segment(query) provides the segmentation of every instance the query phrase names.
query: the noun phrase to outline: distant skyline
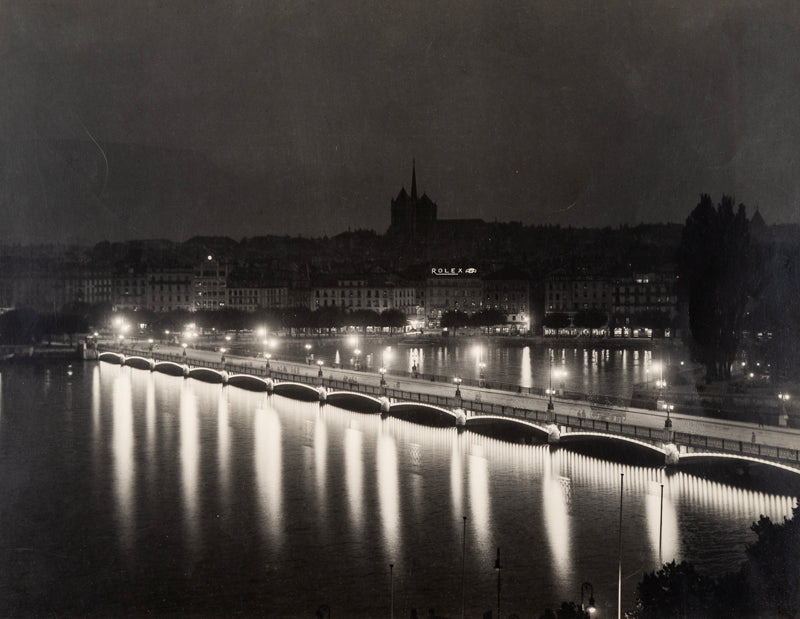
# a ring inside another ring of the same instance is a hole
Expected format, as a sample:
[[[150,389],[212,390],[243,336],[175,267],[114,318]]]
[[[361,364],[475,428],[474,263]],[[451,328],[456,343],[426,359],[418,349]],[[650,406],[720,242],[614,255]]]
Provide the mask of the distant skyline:
[[[771,223],[800,223],[800,4],[790,1],[627,2],[565,3],[560,0],[359,3],[183,1],[95,0],[46,3],[11,0],[0,4],[0,67],[8,85],[0,95],[0,242],[95,241],[223,235],[234,238],[272,234],[331,236],[351,228],[388,229],[390,201],[403,186],[410,190],[412,159],[416,159],[418,187],[439,205],[439,219],[463,218],[593,227],[643,223],[683,222],[704,192],[716,201],[726,192]]]

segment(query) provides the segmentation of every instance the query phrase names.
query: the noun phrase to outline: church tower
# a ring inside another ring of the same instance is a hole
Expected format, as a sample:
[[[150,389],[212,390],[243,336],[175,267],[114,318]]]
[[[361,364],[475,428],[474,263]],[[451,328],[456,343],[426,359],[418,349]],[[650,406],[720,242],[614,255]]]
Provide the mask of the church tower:
[[[415,163],[412,159],[412,170],[411,195],[407,193],[403,186],[397,196],[391,203],[391,224],[387,234],[400,237],[408,241],[423,240],[433,231],[437,218],[437,205],[425,194],[418,196]]]

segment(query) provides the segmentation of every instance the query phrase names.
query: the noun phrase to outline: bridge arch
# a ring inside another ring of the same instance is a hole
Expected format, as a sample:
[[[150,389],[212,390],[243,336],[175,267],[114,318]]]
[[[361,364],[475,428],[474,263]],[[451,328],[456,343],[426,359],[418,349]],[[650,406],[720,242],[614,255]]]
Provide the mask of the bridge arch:
[[[118,364],[124,364],[124,355],[114,352],[106,351],[101,353],[97,356],[99,360]]]
[[[459,416],[453,411],[429,404],[408,402],[393,403],[389,407],[389,414],[400,419],[423,425],[438,427],[448,427],[455,426]]]
[[[215,383],[224,383],[227,377],[227,373],[210,368],[200,367],[193,368],[188,371],[187,376],[204,382]]]
[[[327,403],[331,404],[344,409],[358,412],[374,414],[375,413],[380,413],[382,404],[381,400],[372,396],[355,392],[344,391],[328,392],[326,398]]]
[[[252,391],[269,391],[272,384],[270,380],[269,384],[265,379],[247,374],[236,374],[228,377],[228,385]]]
[[[152,359],[145,358],[140,356],[129,356],[124,359],[123,364],[139,369],[150,370],[154,368],[154,363]]]
[[[185,372],[185,367],[174,362],[168,361],[159,361],[161,362],[156,362],[153,368],[155,371],[173,376],[183,376]]]
[[[274,385],[273,389],[273,393],[293,399],[305,401],[320,401],[320,393],[318,387],[295,382],[282,382]]]
[[[491,415],[479,415],[466,418],[465,429],[475,433],[506,441],[529,443],[548,441],[549,432],[547,428],[527,420]]]
[[[663,466],[665,462],[665,452],[663,448],[637,439],[623,436],[594,432],[569,432],[561,434],[559,444],[565,448],[601,458],[635,464],[655,466]]]

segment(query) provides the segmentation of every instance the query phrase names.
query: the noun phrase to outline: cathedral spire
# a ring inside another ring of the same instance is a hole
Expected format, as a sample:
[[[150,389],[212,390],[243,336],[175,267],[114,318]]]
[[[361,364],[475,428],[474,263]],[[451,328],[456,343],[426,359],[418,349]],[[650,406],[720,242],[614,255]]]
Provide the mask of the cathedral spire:
[[[416,200],[417,198],[416,173],[415,175],[415,161],[412,157],[412,175],[411,196],[412,200]]]

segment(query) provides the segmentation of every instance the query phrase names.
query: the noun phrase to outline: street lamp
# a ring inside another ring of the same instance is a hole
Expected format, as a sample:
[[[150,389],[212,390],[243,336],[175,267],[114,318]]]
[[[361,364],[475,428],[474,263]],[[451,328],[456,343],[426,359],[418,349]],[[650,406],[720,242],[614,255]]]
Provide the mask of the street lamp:
[[[485,373],[486,363],[482,361],[478,363],[479,375],[479,386],[483,388],[485,385]]]
[[[672,426],[672,421],[670,417],[671,411],[675,409],[673,404],[663,403],[662,407],[667,413],[667,417],[665,421],[665,428],[669,430]]]
[[[224,366],[226,360],[225,356],[226,348],[220,348],[221,358],[221,362]]]
[[[459,398],[461,397],[460,386],[462,380],[460,377],[456,376],[453,380],[456,386],[455,397]]]
[[[358,370],[360,369],[360,362],[359,357],[361,353],[360,349],[356,348],[354,351],[355,359],[355,369]]]
[[[311,361],[310,352],[312,347],[310,343],[306,343],[308,344],[305,344],[306,356],[306,361],[307,365],[310,365],[310,359]]]
[[[596,612],[595,601],[593,597],[593,589],[592,584],[588,582],[584,582],[581,586],[581,609],[589,613],[589,614],[593,614]],[[588,592],[588,605],[584,605],[584,595],[587,590]]]
[[[380,381],[380,385],[384,387],[385,387],[386,383],[385,377],[386,371],[387,371],[385,367],[381,367],[379,370],[381,376]]]
[[[186,358],[187,356],[187,343],[185,342],[181,344],[181,345],[183,349],[183,357]]]
[[[154,345],[154,340],[151,338],[148,339],[149,349],[150,353],[154,352],[153,351]]]
[[[324,365],[324,361],[320,359],[320,360],[317,361],[318,369],[318,377],[320,377],[320,379],[323,375],[322,366]]]
[[[784,426],[788,425],[788,415],[786,411],[786,404],[790,399],[790,394],[782,392],[778,394],[778,397],[781,402],[781,413],[779,419],[779,425]]]

